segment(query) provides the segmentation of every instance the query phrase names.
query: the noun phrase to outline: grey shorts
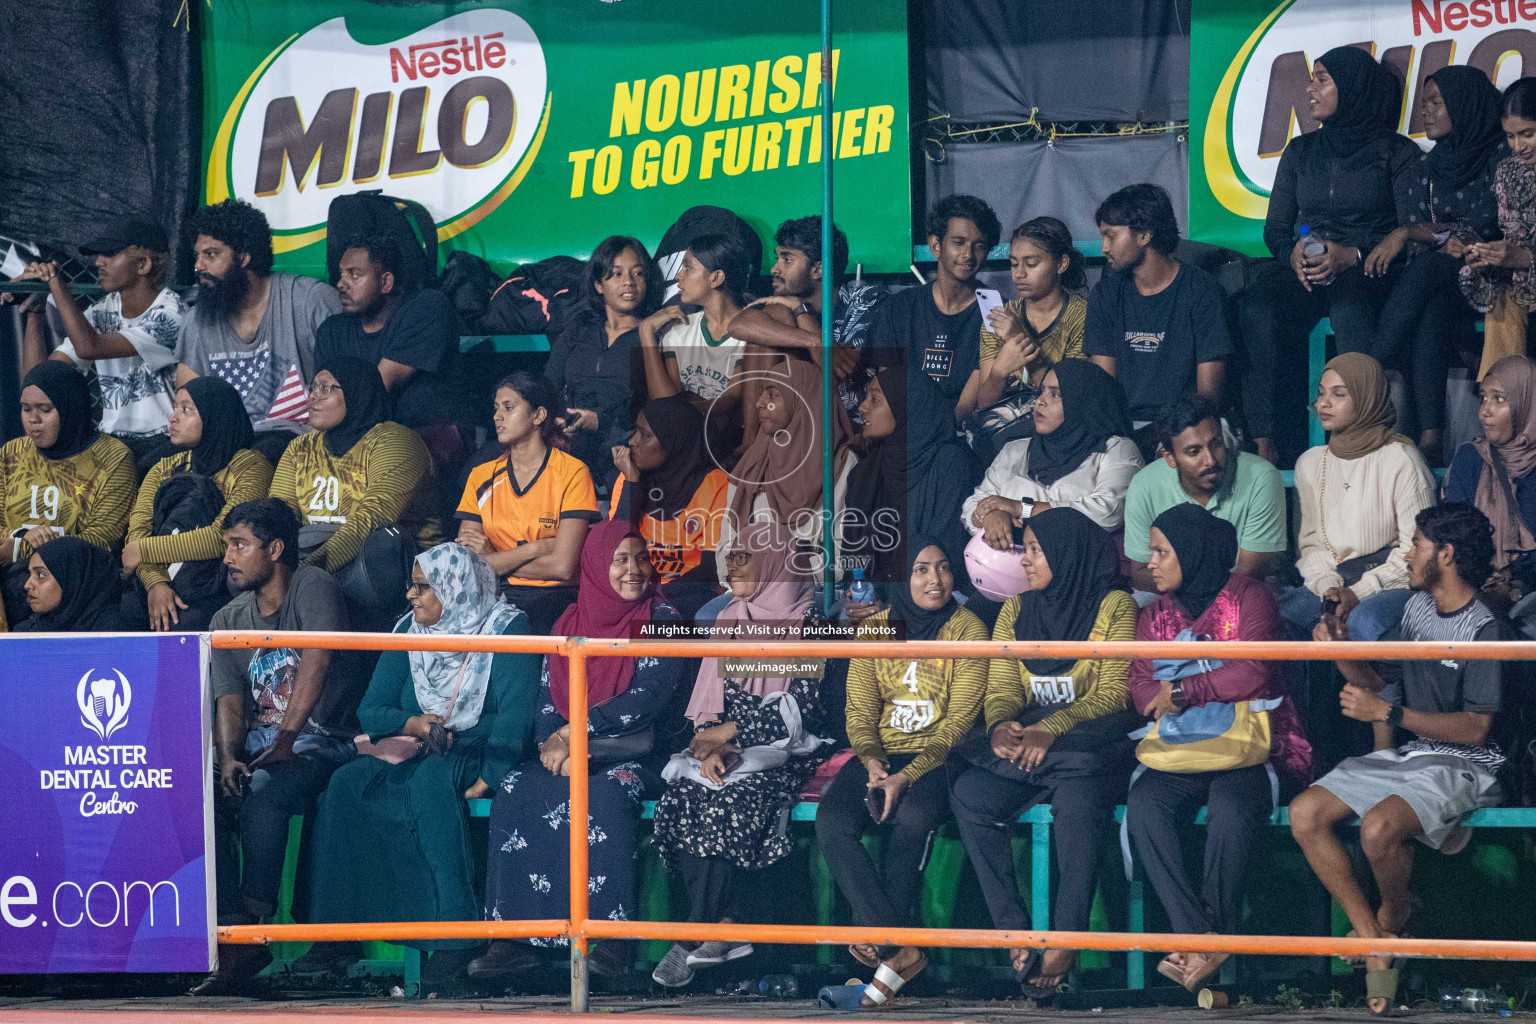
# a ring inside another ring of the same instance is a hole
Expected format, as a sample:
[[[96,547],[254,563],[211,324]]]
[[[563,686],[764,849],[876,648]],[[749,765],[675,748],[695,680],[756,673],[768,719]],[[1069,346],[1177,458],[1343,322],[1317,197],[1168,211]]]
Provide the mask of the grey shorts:
[[[1483,767],[1457,755],[1395,750],[1387,750],[1345,760],[1317,782],[1361,816],[1391,795],[1401,797],[1415,812],[1422,828],[1418,840],[1438,851],[1467,815],[1480,808],[1496,805],[1502,797],[1496,776]]]

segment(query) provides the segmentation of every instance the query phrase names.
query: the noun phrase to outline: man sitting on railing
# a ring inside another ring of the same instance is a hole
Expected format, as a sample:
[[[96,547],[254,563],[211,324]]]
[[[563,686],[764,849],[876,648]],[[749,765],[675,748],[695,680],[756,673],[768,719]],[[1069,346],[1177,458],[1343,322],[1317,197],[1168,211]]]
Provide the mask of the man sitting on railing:
[[[218,762],[217,845],[220,924],[253,924],[275,913],[292,814],[313,812],[315,797],[324,789],[334,769],[353,755],[354,717],[362,683],[356,658],[327,650],[283,648],[217,650],[212,655],[210,678],[216,705],[215,738]],[[325,570],[298,564],[298,521],[286,503],[270,498],[237,505],[223,521],[229,585],[239,595],[212,617],[213,630],[347,630],[348,620],[339,587]],[[195,996],[233,993],[272,961],[267,946],[224,946],[220,952],[220,968],[192,991]],[[238,863],[231,844],[239,837]]]
[[[1499,802],[1501,793],[1496,773],[1506,760],[1493,735],[1494,718],[1501,710],[1505,668],[1498,660],[1404,661],[1390,685],[1371,663],[1342,661],[1337,666],[1347,682],[1339,698],[1344,716],[1358,721],[1385,724],[1372,754],[1345,760],[1290,804],[1291,828],[1314,871],[1349,916],[1355,935],[1368,938],[1401,936],[1410,930],[1412,899],[1407,888],[1412,868],[1411,838],[1446,853],[1460,852],[1470,836],[1461,819],[1473,811]],[[1404,640],[1442,643],[1510,639],[1510,627],[1485,607],[1477,592],[1492,571],[1492,528],[1484,515],[1468,504],[1452,503],[1420,510],[1407,560],[1413,594],[1402,615],[1401,634]],[[1352,813],[1361,816],[1361,843],[1380,893],[1380,907],[1374,912],[1332,827]],[[1368,1005],[1378,1016],[1390,1008],[1396,994],[1397,972],[1386,957],[1366,960]],[[1393,749],[1390,734],[1399,727],[1414,734],[1412,741]],[[1347,625],[1339,628],[1340,639],[1348,639]]]

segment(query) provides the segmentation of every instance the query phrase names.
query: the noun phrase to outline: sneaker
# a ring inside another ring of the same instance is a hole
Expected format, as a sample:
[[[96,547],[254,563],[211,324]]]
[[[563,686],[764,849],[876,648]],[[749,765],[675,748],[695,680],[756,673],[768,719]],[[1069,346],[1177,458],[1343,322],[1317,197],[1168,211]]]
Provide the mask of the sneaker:
[[[466,970],[469,978],[476,981],[495,980],[540,969],[549,962],[541,951],[524,942],[512,940],[493,940],[485,954],[471,961]]]
[[[288,972],[295,977],[318,978],[345,973],[351,965],[362,958],[363,950],[361,942],[315,942],[309,951],[289,965]]]
[[[691,968],[717,965],[742,958],[752,954],[754,950],[750,943],[728,943],[720,941],[708,941],[701,944],[686,956],[686,963]]]
[[[187,994],[194,996],[221,996],[242,994],[248,991],[257,975],[273,961],[270,946],[219,944],[219,969],[209,975]]]
[[[680,944],[674,944],[652,972],[652,979],[661,986],[671,988],[681,988],[690,984],[694,976],[694,969],[689,965],[690,955]]]

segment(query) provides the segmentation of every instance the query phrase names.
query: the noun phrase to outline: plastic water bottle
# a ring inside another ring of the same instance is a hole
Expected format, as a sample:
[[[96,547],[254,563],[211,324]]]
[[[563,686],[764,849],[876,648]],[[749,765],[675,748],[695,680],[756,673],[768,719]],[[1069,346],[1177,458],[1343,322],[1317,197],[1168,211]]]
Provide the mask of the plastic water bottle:
[[[1302,240],[1302,253],[1304,258],[1311,258],[1323,255],[1326,251],[1326,247],[1322,240],[1312,236],[1310,226],[1303,223],[1298,230]]]
[[[1513,1009],[1513,999],[1496,989],[1492,990],[1467,988],[1461,992],[1461,1010],[1466,1013],[1491,1013],[1495,1014]]]
[[[864,603],[872,603],[875,599],[875,593],[873,585],[864,579],[864,570],[856,567],[853,571],[854,581],[850,586],[847,592],[847,600],[851,602]]]
[[[767,975],[757,985],[758,994],[767,999],[778,1001],[794,999],[798,997],[799,993],[798,983],[794,975]]]

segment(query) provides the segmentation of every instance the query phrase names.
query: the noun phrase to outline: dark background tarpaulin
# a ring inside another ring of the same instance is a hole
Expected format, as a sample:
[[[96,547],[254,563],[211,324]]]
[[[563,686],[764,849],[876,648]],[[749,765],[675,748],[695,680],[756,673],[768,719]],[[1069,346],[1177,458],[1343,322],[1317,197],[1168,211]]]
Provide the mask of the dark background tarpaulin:
[[[155,218],[177,239],[193,198],[199,148],[200,95],[197,33],[187,22],[203,1],[159,0],[5,0],[0,6],[0,169],[0,233],[18,239],[79,244],[105,219],[133,210]]]

